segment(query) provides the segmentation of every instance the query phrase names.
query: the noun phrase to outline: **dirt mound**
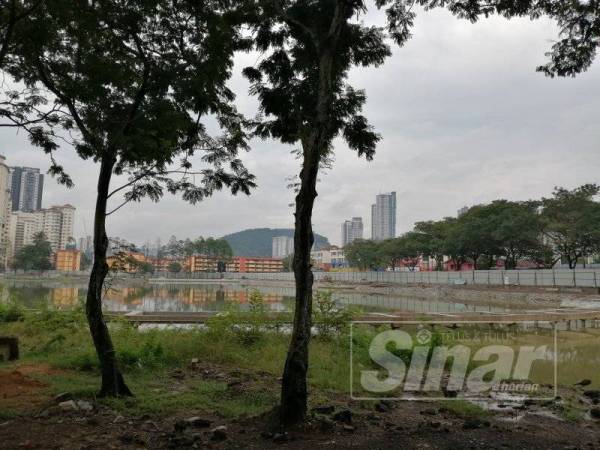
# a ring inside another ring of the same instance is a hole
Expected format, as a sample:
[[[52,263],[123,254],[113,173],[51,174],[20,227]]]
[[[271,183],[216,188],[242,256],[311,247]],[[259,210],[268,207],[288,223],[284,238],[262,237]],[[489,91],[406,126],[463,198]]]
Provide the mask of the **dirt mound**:
[[[48,395],[46,391],[47,384],[35,378],[38,376],[50,375],[59,372],[46,365],[25,365],[11,369],[5,370],[0,370],[0,406],[7,408],[25,409],[40,404],[48,399]]]

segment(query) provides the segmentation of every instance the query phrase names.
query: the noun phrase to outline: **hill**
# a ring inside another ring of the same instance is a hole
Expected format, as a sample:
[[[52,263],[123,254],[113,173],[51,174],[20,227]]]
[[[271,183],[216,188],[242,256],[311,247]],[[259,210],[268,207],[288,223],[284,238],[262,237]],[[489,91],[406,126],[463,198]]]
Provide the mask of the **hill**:
[[[245,230],[227,235],[222,237],[231,245],[235,256],[263,256],[270,257],[272,254],[272,237],[285,236],[293,237],[294,229],[280,229],[258,228]],[[321,248],[330,244],[326,237],[315,233],[315,248]]]

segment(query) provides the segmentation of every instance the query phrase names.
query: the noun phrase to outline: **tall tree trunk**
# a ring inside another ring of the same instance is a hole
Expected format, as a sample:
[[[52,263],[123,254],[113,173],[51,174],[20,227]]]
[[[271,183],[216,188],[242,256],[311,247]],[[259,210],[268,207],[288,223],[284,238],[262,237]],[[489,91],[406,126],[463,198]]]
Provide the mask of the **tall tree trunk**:
[[[286,360],[282,382],[281,407],[281,419],[283,424],[290,425],[302,421],[306,415],[308,395],[307,388],[307,377],[312,320],[312,295],[313,277],[310,261],[310,253],[314,240],[312,228],[312,212],[315,199],[317,195],[316,184],[319,163],[317,158],[313,154],[314,150],[308,149],[304,153],[309,157],[305,161],[301,173],[301,186],[296,198],[295,217],[294,252],[293,266],[295,281],[295,306],[293,332]]]
[[[131,392],[127,386],[118,367],[114,347],[102,311],[102,293],[104,281],[109,269],[106,260],[106,255],[108,247],[108,239],[105,226],[108,195],[113,168],[116,161],[114,157],[104,157],[101,161],[97,190],[97,196],[94,223],[94,261],[90,275],[86,306],[86,314],[91,334],[101,367],[102,377],[102,384],[99,396],[132,396]]]
[[[330,139],[330,111],[333,98],[333,64],[338,40],[346,20],[344,3],[338,1],[328,37],[322,46],[319,61],[319,81],[315,119],[308,134],[302,139],[303,155],[303,164],[300,176],[301,182],[300,189],[296,197],[295,212],[294,252],[295,298],[294,325],[283,374],[280,413],[281,422],[287,426],[302,422],[306,416],[308,399],[307,378],[312,319],[312,295],[313,277],[310,261],[310,253],[314,240],[312,229],[312,214],[314,202],[317,195],[316,186],[318,171],[321,159],[329,149]]]

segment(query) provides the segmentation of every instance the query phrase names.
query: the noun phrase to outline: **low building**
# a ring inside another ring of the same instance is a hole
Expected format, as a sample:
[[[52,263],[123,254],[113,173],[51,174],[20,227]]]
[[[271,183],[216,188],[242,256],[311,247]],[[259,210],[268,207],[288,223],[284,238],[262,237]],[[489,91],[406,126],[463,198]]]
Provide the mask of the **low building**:
[[[187,271],[194,273],[195,272],[218,272],[218,266],[219,258],[212,256],[205,255],[201,254],[196,254],[188,257],[185,266]]]
[[[63,272],[72,272],[80,270],[81,252],[79,250],[71,249],[60,249],[55,252],[55,270]]]
[[[233,258],[231,262],[227,264],[227,272],[253,273],[278,272],[283,272],[283,260],[279,258],[259,257],[246,257],[238,256]]]
[[[151,258],[153,257],[147,259],[154,268],[155,272],[170,272],[169,268],[171,264],[178,263],[181,267],[181,271],[189,271],[190,262],[190,258],[177,258],[173,257],[157,258]]]
[[[111,270],[116,270],[122,272],[133,273],[138,271],[139,264],[147,262],[146,257],[143,253],[133,252],[120,252],[108,257],[107,258],[107,264]]]
[[[344,250],[336,246],[329,246],[319,250],[311,251],[311,258],[314,269],[329,271],[327,270],[342,268],[347,267]]]

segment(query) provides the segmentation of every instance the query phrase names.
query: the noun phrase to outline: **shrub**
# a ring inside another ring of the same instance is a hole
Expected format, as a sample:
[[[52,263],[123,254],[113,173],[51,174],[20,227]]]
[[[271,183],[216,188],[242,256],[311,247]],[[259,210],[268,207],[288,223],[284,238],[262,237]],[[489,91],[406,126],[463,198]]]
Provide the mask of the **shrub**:
[[[16,322],[24,320],[24,310],[19,306],[12,302],[7,303],[0,303],[0,322]]]
[[[318,292],[316,296],[316,303],[313,315],[316,329],[320,337],[327,339],[331,338],[334,334],[339,334],[347,330],[348,325],[351,320],[353,315],[352,311],[346,308],[338,308],[336,304],[332,299],[332,293],[328,292]]]

